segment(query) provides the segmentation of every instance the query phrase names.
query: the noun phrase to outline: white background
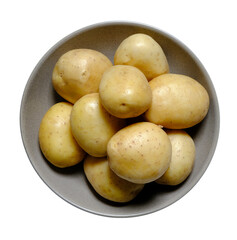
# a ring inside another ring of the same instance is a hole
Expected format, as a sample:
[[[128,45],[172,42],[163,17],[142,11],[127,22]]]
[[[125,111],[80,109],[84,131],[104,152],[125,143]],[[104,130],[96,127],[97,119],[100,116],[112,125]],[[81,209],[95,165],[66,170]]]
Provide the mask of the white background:
[[[1,1],[0,8],[0,64],[1,116],[0,133],[1,139],[0,192],[1,193],[0,204],[0,239],[104,239],[216,239],[237,239],[236,227],[237,201],[237,158],[235,154],[237,142],[235,137],[237,117],[236,111],[237,91],[236,87],[237,53],[236,1],[189,1],[164,1],[154,0],[138,1],[126,0],[114,1],[110,0],[90,1],[70,0],[12,1]],[[158,212],[141,217],[129,218],[111,218],[99,216],[82,211],[65,202],[50,190],[37,175],[27,157],[21,139],[19,122],[20,104],[25,85],[33,68],[48,49],[65,36],[85,26],[100,22],[116,20],[133,21],[150,25],[165,31],[175,36],[190,48],[203,63],[213,82],[218,96],[221,116],[221,126],[219,139],[216,151],[212,161],[204,175],[198,183],[189,193],[176,203]]]

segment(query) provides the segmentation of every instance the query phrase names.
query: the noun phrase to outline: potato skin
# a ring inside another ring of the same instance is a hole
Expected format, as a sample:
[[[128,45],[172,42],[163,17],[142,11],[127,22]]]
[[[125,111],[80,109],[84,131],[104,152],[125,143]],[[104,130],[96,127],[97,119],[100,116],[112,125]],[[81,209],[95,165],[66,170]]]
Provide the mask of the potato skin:
[[[99,91],[101,102],[104,107],[110,114],[115,116],[119,118],[129,118],[136,117],[140,115],[146,111],[149,107],[151,103],[152,97],[152,93],[150,87],[146,78],[144,74],[138,69],[132,66],[119,65],[109,68],[103,75],[99,87]]]
[[[118,202],[128,202],[135,198],[142,189],[143,189],[144,185],[142,184],[137,184],[129,182],[117,176],[110,168],[108,164],[108,161],[106,157],[102,158],[98,158],[88,155],[84,161],[84,171],[87,178],[90,183],[96,192],[103,197],[111,201]]]
[[[54,105],[47,111],[42,120],[40,125],[39,132],[39,144],[42,152],[48,161],[57,167],[62,168],[69,167],[75,165],[83,160],[85,153],[80,147],[77,143],[73,136],[71,132],[70,121],[70,116],[72,108],[72,104],[65,102],[61,102]]]
[[[156,180],[157,183],[167,185],[177,185],[183,182],[190,174],[193,168],[195,160],[195,144],[193,140],[190,135],[189,135],[183,130],[167,130],[167,133],[172,145],[172,156],[170,165],[166,172],[160,178]]]
[[[114,60],[114,65],[129,65],[134,66],[140,69],[145,75],[148,81],[162,74],[169,72],[169,66],[165,55],[160,45],[151,37],[145,34],[138,33],[130,36],[122,41],[122,42],[117,49],[115,53]]]
[[[144,115],[146,120],[165,127],[171,129],[183,129],[191,127],[197,124],[203,120],[208,113],[209,105],[209,97],[207,92],[205,88],[198,82],[192,78],[184,75],[178,74],[165,74],[151,80],[149,83],[152,90],[152,103],[150,107]]]
[[[107,150],[109,165],[114,172],[120,177],[126,180],[131,182],[144,184],[155,180],[164,174],[168,167],[170,163],[171,157],[171,144],[169,139],[166,133],[158,126],[152,123],[146,122],[140,122],[128,126],[122,129],[115,134],[110,140],[107,147]]]
[[[67,52],[60,57],[55,66],[53,70],[52,79],[53,86],[57,93],[69,102],[74,103],[81,97],[87,94],[91,93],[98,92],[99,85],[102,75],[106,69],[112,66],[111,61],[103,54],[97,51],[90,49],[74,49]]]
[[[106,156],[107,152],[107,144],[110,138],[120,129],[125,125],[125,121],[112,116],[105,110],[101,104],[98,93],[93,93],[84,96],[77,101],[74,105],[71,114],[71,125],[72,133],[79,145],[89,154],[96,157],[101,157]]]

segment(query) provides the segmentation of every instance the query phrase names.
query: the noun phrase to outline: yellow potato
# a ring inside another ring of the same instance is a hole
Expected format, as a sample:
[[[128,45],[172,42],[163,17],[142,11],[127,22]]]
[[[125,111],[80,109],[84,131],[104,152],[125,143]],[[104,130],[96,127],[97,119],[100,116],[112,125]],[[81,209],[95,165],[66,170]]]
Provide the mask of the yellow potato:
[[[150,87],[146,78],[142,72],[138,69],[132,66],[117,65],[110,68],[103,74],[99,87],[99,91],[101,102],[104,107],[110,114],[115,116],[119,118],[127,118],[136,117],[140,115],[146,111],[149,107],[151,103],[152,97],[152,93]]]
[[[165,74],[151,80],[149,83],[152,90],[152,102],[151,106],[144,115],[146,120],[165,127],[165,128],[176,129],[182,129],[191,127],[197,124],[203,120],[207,114],[209,107],[209,97],[207,92],[205,88],[198,82],[192,78],[184,75],[176,74]]]
[[[75,165],[84,159],[85,153],[80,147],[77,143],[73,136],[71,132],[70,121],[70,116],[72,108],[72,104],[65,102],[61,102],[54,105],[47,111],[42,120],[40,125],[39,132],[39,142],[41,150],[44,155],[49,162],[58,167],[62,168],[69,167]]]
[[[149,80],[162,74],[169,72],[169,66],[165,55],[160,45],[151,37],[145,34],[137,33],[139,34],[134,34],[123,40],[119,46],[115,53],[114,60],[115,65],[131,65],[136,67],[140,69],[144,73],[148,80]]]
[[[81,97],[87,94],[91,93],[98,92],[99,85],[102,75],[106,69],[112,66],[111,61],[103,54],[97,51],[90,49],[74,49],[67,52],[60,57],[55,66],[53,72],[52,77],[52,81],[54,88],[58,94],[68,101],[74,103]]]
[[[107,152],[107,144],[110,139],[119,129],[123,127],[125,123],[124,120],[115,117],[110,115],[103,107],[100,102],[99,95],[98,93],[93,93],[84,96],[81,98],[74,104],[71,115],[71,124],[72,132],[76,140],[81,147],[89,154],[96,157],[101,157],[106,156]]]
[[[155,180],[162,176],[169,166],[171,158],[171,144],[169,139],[166,133],[158,126],[152,123],[146,122],[140,122],[128,126],[122,129],[115,134],[110,140],[107,147],[107,150],[109,165],[114,172],[120,177],[128,181],[142,184],[154,181]]]
[[[166,172],[160,178],[156,180],[157,183],[167,185],[177,185],[183,182],[190,174],[193,168],[194,163],[195,159],[195,145],[193,140],[185,131],[181,130],[168,130],[167,133],[172,145],[172,156],[170,165]]]
[[[88,155],[84,162],[84,171],[87,178],[90,183],[96,192],[100,195],[106,199],[116,202],[126,202],[130,201],[135,198],[142,189],[143,189],[144,185],[142,184],[137,184],[129,182],[117,176],[110,168],[106,157],[102,158],[96,158]]]

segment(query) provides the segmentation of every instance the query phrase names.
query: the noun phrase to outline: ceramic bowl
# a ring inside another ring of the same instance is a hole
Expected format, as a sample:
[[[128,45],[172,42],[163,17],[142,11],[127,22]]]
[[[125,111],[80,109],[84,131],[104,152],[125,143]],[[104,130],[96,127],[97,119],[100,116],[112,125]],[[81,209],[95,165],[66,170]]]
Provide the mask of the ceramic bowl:
[[[160,210],[174,203],[191,190],[203,175],[209,164],[213,156],[217,143],[219,132],[219,112],[217,96],[212,82],[205,68],[192,51],[177,39],[169,34],[156,28],[138,23],[124,22],[107,22],[97,24],[78,30],[67,36],[54,45],[42,58],[36,66],[29,78],[24,91],[21,104],[20,119],[20,124],[23,143],[29,159],[35,170],[48,187],[64,200],[78,208],[99,215],[114,217],[125,217],[140,216]],[[186,181],[175,187],[161,186],[155,183],[151,183],[147,184],[141,193],[131,202],[124,204],[114,203],[106,200],[101,197],[92,189],[83,172],[82,163],[70,168],[64,169],[59,169],[53,166],[45,159],[40,150],[38,140],[38,132],[41,120],[48,109],[57,102],[64,101],[53,89],[51,79],[53,69],[55,64],[61,55],[72,49],[79,48],[87,48],[96,50],[102,52],[113,61],[115,51],[123,39],[134,33],[144,33],[149,35],[157,41],[163,49],[167,57],[170,67],[170,72],[175,73],[184,74],[194,78],[204,86],[208,92],[210,97],[210,108],[207,116],[201,123],[188,130],[189,134],[193,137],[196,147],[196,158],[194,168],[191,174]]]

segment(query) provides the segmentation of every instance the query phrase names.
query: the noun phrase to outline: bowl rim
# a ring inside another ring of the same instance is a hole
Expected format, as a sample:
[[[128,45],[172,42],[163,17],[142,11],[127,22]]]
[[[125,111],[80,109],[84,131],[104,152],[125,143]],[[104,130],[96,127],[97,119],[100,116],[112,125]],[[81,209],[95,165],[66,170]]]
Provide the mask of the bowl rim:
[[[35,66],[28,79],[25,86],[21,100],[20,107],[19,121],[20,127],[20,132],[24,149],[31,164],[34,169],[43,182],[57,195],[65,201],[78,208],[87,212],[97,215],[107,217],[120,218],[135,217],[142,216],[156,212],[161,210],[171,205],[176,202],[187,194],[199,181],[206,171],[208,167],[212,160],[216,150],[219,138],[220,126],[220,112],[218,100],[216,91],[212,81],[207,71],[201,62],[195,54],[182,42],[179,39],[163,30],[154,26],[134,21],[119,21],[115,20],[111,21],[98,22],[81,28],[70,33],[61,39],[48,49]],[[215,109],[217,115],[216,124],[216,131],[214,135],[213,141],[207,157],[208,161],[206,161],[202,171],[199,171],[194,180],[193,179],[194,184],[192,184],[187,188],[185,188],[185,191],[180,191],[179,196],[175,197],[175,201],[171,200],[162,205],[160,208],[154,208],[153,210],[145,211],[141,213],[129,214],[117,214],[103,213],[98,211],[92,210],[82,206],[79,206],[69,200],[52,188],[40,174],[36,168],[26,146],[25,131],[23,127],[23,107],[25,103],[26,99],[26,95],[28,91],[29,87],[42,63],[60,46],[72,38],[75,37],[83,32],[94,29],[99,27],[114,26],[119,26],[119,25],[139,27],[153,31],[158,33],[172,40],[188,53],[197,63],[199,67],[204,74],[207,79],[210,86],[212,90],[213,96],[213,106]]]

